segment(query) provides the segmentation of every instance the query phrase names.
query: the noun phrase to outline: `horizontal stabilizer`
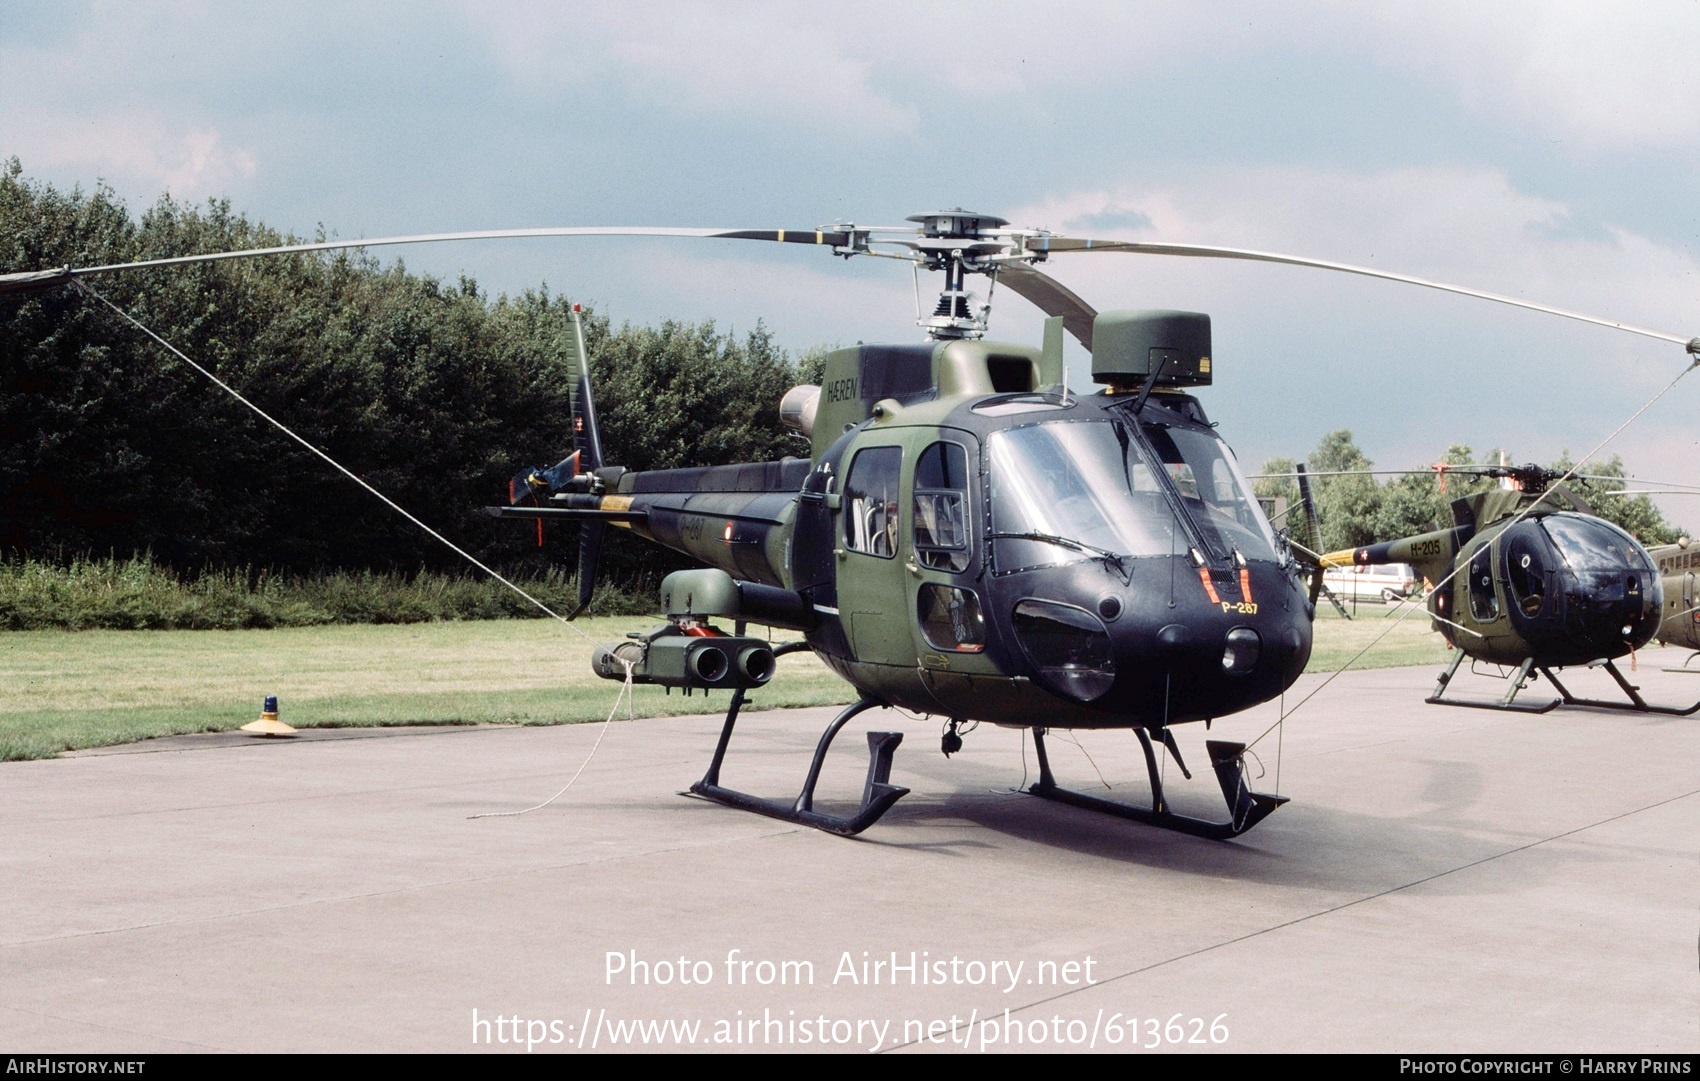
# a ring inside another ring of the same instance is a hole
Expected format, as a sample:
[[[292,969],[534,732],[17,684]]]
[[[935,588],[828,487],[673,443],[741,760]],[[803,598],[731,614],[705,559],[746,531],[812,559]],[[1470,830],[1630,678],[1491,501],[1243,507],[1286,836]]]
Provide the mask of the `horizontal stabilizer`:
[[[509,482],[508,500],[510,504],[517,504],[528,498],[542,499],[566,487],[571,480],[579,474],[579,452],[575,452],[552,467],[534,467],[520,470]]]
[[[643,510],[606,510],[582,508],[504,506],[500,507],[485,507],[485,512],[493,517],[515,519],[541,519],[589,522],[593,521],[610,522],[640,522],[648,520],[648,513]]]

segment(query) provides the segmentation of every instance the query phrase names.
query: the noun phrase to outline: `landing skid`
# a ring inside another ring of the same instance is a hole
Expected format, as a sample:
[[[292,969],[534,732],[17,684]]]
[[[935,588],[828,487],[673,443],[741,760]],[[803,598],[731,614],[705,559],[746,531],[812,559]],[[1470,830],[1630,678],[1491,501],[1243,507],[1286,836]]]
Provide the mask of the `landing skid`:
[[[1549,667],[1537,664],[1533,658],[1526,659],[1519,667],[1505,695],[1496,703],[1448,699],[1443,696],[1464,655],[1461,650],[1439,679],[1434,692],[1425,701],[1429,703],[1527,713],[1544,714],[1562,704],[1566,705],[1678,716],[1688,716],[1700,711],[1700,702],[1686,708],[1666,707],[1651,705],[1640,696],[1638,687],[1629,683],[1611,660],[1600,661],[1597,666],[1605,669],[1625,693],[1629,701],[1609,701],[1576,697],[1564,685]],[[1562,696],[1540,706],[1514,705],[1514,698],[1532,678],[1535,670],[1544,676]]]
[[[1572,695],[1549,669],[1542,667],[1541,671],[1562,695],[1565,704],[1678,716],[1689,716],[1700,710],[1700,702],[1686,708],[1666,707],[1650,705],[1640,696],[1638,687],[1629,683],[1609,659],[1601,664],[1630,699],[1627,703],[1578,698]]]
[[[855,814],[845,817],[826,814],[813,809],[814,792],[830,743],[849,720],[867,709],[885,704],[865,697],[840,712],[824,731],[818,743],[803,788],[794,801],[788,802],[764,799],[719,784],[720,770],[745,693],[741,688],[734,692],[711,764],[701,781],[691,785],[690,792],[715,802],[843,836],[855,836],[873,824],[910,790],[889,783],[892,755],[904,737],[901,732],[868,732],[869,766],[860,808]]]
[[[1668,667],[1661,669],[1667,673],[1682,674],[1700,674],[1700,669],[1687,667],[1697,658],[1700,658],[1700,652],[1693,652],[1684,661],[1682,667]]]
[[[1517,695],[1530,680],[1535,666],[1532,659],[1525,660],[1519,668],[1507,692],[1498,702],[1485,702],[1443,698],[1452,679],[1465,656],[1463,651],[1459,650],[1444,673],[1439,677],[1434,692],[1424,701],[1428,704],[1436,704],[1510,712],[1541,714],[1549,712],[1561,704],[1561,699],[1553,699],[1540,706],[1513,704]]]
[[[1250,791],[1244,781],[1242,758],[1246,745],[1227,741],[1206,740],[1206,746],[1230,811],[1230,822],[1218,823],[1176,814],[1169,810],[1150,738],[1142,728],[1134,728],[1145,756],[1152,793],[1152,808],[1146,809],[1061,788],[1051,772],[1045,741],[1045,730],[1036,728],[1034,733],[1041,778],[1027,790],[1030,794],[1070,805],[1208,839],[1223,840],[1234,838],[1256,825],[1289,799]],[[1169,750],[1175,751],[1172,736],[1164,729],[1162,738]]]

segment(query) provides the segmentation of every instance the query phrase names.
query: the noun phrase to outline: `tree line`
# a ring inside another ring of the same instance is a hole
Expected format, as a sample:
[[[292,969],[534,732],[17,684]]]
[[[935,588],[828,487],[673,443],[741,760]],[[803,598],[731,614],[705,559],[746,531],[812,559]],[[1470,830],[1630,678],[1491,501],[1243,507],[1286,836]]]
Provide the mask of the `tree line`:
[[[1498,485],[1495,479],[1433,468],[1390,478],[1364,475],[1376,467],[1355,443],[1350,429],[1329,432],[1305,460],[1306,469],[1314,474],[1346,473],[1340,476],[1316,476],[1311,482],[1324,551],[1341,550],[1404,537],[1454,525],[1451,501]],[[1660,509],[1645,495],[1631,497],[1608,494],[1625,490],[1626,471],[1620,455],[1590,463],[1578,472],[1600,479],[1573,479],[1565,485],[1586,501],[1597,516],[1613,521],[1648,546],[1675,542],[1682,530],[1666,521]],[[1265,460],[1254,488],[1260,497],[1285,499],[1295,538],[1304,536],[1297,485],[1290,477],[1297,463],[1292,458]],[[1502,451],[1497,448],[1479,457],[1468,444],[1451,444],[1435,463],[1449,467],[1498,464]],[[1544,468],[1557,472],[1567,471],[1575,464],[1567,454]],[[1507,463],[1525,464],[1505,453]]]
[[[509,478],[521,467],[551,464],[571,450],[570,298],[540,287],[515,297],[487,295],[470,276],[447,282],[356,251],[267,257],[84,278],[92,288],[408,510],[483,558],[511,567],[572,558],[573,530],[552,528],[541,552],[533,528],[489,518],[479,508],[502,501]],[[163,565],[191,574],[209,567],[253,567],[285,572],[451,570],[459,559],[78,289],[62,286],[0,300],[0,556],[47,558],[148,552]],[[806,444],[780,426],[776,404],[789,386],[818,380],[820,356],[792,360],[761,327],[736,337],[708,323],[617,328],[594,311],[583,317],[605,442],[621,464],[642,470],[806,454]],[[0,166],[0,272],[95,265],[301,242],[233,211],[226,200],[193,207],[164,196],[137,217],[109,187],[67,191],[27,178],[16,158]],[[610,551],[615,575],[636,576],[650,565]]]
[[[523,573],[574,559],[575,531],[551,525],[539,550],[534,529],[482,515],[520,467],[551,464],[571,448],[570,298],[540,287],[515,297],[487,295],[470,276],[447,282],[354,250],[261,258],[92,277],[91,287],[404,507],[482,558]],[[70,561],[143,552],[179,573],[242,567],[257,575],[461,570],[458,558],[191,370],[79,289],[63,286],[0,300],[0,557]],[[706,323],[617,328],[593,311],[584,320],[605,445],[618,464],[645,470],[806,454],[806,443],[780,426],[776,404],[789,386],[820,380],[821,353],[792,360],[761,327],[739,338]],[[0,272],[106,264],[299,242],[214,201],[193,207],[164,196],[137,217],[107,186],[66,191],[27,178],[14,158],[0,167]],[[1320,477],[1314,482],[1325,548],[1346,548],[1451,524],[1450,500],[1494,482],[1451,473],[1445,490],[1428,474],[1381,481],[1369,476]],[[1621,483],[1593,481],[1575,485],[1596,510],[1651,545],[1678,535],[1647,498],[1598,497]],[[612,544],[605,549],[606,581],[641,587],[685,560],[649,546]],[[1327,434],[1307,461],[1312,472],[1370,469],[1372,464],[1344,430]],[[1290,480],[1259,481],[1259,494],[1299,499]],[[1471,447],[1453,444],[1441,459],[1456,466],[1473,462]],[[1622,460],[1613,457],[1588,472],[1623,476]],[[1274,459],[1263,473],[1290,473],[1292,459]]]

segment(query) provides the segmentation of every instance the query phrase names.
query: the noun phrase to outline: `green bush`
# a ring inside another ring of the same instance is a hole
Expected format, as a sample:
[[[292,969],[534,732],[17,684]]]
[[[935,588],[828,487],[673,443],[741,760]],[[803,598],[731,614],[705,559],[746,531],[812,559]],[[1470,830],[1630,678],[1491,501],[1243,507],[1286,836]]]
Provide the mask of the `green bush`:
[[[392,572],[339,571],[313,576],[282,575],[251,568],[209,568],[184,576],[158,564],[148,553],[124,559],[81,556],[54,562],[22,557],[0,558],[0,630],[173,629],[243,629],[365,623],[386,624],[545,617],[541,610],[497,581],[482,575],[455,575],[423,570],[410,576]],[[567,614],[576,603],[577,587],[573,579],[558,570],[511,579],[556,612]],[[629,615],[653,612],[654,598],[600,586],[591,610],[599,614]]]

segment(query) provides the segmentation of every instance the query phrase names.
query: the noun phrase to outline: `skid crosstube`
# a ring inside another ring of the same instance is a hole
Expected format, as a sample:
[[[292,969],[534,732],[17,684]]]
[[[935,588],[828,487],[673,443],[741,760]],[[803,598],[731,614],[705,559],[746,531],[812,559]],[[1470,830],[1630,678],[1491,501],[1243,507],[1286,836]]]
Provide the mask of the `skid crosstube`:
[[[893,754],[902,741],[902,732],[868,732],[869,766],[859,809],[844,817],[814,810],[814,792],[831,742],[852,718],[873,707],[887,708],[886,703],[866,696],[841,711],[821,734],[800,794],[790,802],[759,797],[720,784],[720,772],[746,691],[735,689],[711,762],[702,779],[691,786],[688,792],[721,804],[845,836],[855,836],[875,823],[910,790],[889,782]],[[1231,816],[1227,822],[1212,822],[1174,813],[1168,809],[1151,739],[1143,728],[1134,728],[1145,757],[1153,798],[1149,810],[1076,792],[1058,787],[1051,771],[1042,728],[1034,730],[1041,775],[1039,782],[1028,788],[1031,794],[1114,816],[1209,839],[1228,840],[1249,830],[1288,800],[1284,797],[1250,791],[1244,779],[1243,743],[1209,740],[1205,744]],[[1157,735],[1189,780],[1190,776],[1170,732],[1165,727]],[[809,648],[799,641],[774,648],[776,656]]]
[[[1243,755],[1246,748],[1243,743],[1210,740],[1205,744],[1230,811],[1230,821],[1218,823],[1177,814],[1168,809],[1150,738],[1142,728],[1134,728],[1146,759],[1152,794],[1152,806],[1147,809],[1058,787],[1050,768],[1043,729],[1034,729],[1041,779],[1028,789],[1031,794],[1085,809],[1209,839],[1230,840],[1252,828],[1289,799],[1250,791],[1244,780]],[[1165,729],[1161,737],[1167,747],[1173,752],[1172,738]]]
[[[1600,708],[1678,716],[1689,716],[1700,710],[1700,702],[1685,708],[1657,706],[1648,703],[1640,696],[1638,686],[1630,684],[1616,667],[1610,659],[1601,664],[1629,698],[1630,702],[1614,702],[1574,697],[1549,669],[1541,666],[1540,670],[1560,693],[1566,705],[1577,705]]]
[[[1561,704],[1561,699],[1553,699],[1539,706],[1513,704],[1517,695],[1530,680],[1536,664],[1532,658],[1526,659],[1520,666],[1504,696],[1497,702],[1485,702],[1444,698],[1446,691],[1466,655],[1463,650],[1458,650],[1447,668],[1439,677],[1434,691],[1424,700],[1426,704],[1438,704],[1510,712],[1541,714],[1549,712]]]
[[[801,793],[791,802],[764,799],[719,784],[720,769],[744,695],[742,688],[734,693],[713,759],[703,779],[692,785],[689,792],[722,804],[844,836],[853,836],[873,825],[910,789],[889,784],[892,756],[904,737],[900,732],[868,732],[869,766],[860,808],[850,816],[835,816],[816,811],[813,806],[814,792],[830,743],[847,722],[862,711],[885,704],[865,697],[839,713],[820,737]]]
[[[1562,705],[1677,716],[1688,716],[1700,711],[1700,701],[1686,708],[1650,705],[1639,693],[1639,687],[1629,683],[1611,660],[1597,661],[1597,667],[1603,667],[1626,694],[1628,701],[1610,701],[1577,697],[1571,693],[1548,666],[1538,664],[1533,658],[1525,659],[1511,678],[1508,690],[1498,702],[1477,702],[1443,697],[1464,656],[1460,650],[1447,669],[1439,678],[1435,690],[1424,702],[1438,704],[1505,711],[1544,714]],[[1539,706],[1513,704],[1516,696],[1532,679],[1535,671],[1543,675],[1562,696]]]

